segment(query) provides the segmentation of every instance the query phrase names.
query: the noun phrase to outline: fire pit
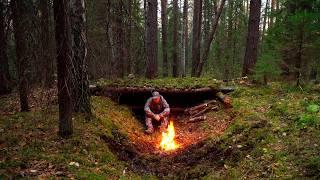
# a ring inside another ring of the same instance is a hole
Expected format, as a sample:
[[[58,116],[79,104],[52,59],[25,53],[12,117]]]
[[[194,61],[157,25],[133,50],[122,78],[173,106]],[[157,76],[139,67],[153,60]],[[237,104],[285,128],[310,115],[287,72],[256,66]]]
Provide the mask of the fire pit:
[[[162,139],[160,143],[160,149],[166,151],[170,151],[175,150],[179,148],[179,146],[175,141],[175,130],[173,121],[170,121],[170,122],[166,131],[162,132]]]

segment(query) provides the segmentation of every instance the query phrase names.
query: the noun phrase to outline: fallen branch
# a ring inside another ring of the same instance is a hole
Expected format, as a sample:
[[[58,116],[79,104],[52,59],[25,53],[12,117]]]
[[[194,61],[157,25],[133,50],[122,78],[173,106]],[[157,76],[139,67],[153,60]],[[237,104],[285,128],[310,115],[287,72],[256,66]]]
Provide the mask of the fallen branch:
[[[191,117],[196,117],[204,114],[208,112],[213,110],[217,110],[218,108],[218,106],[210,106],[208,107],[207,107],[200,111],[195,114],[191,114]]]
[[[196,117],[190,118],[190,119],[185,122],[187,123],[191,123],[200,122],[205,120],[208,118],[205,116],[198,116],[200,117]]]
[[[185,114],[187,114],[191,115],[196,113],[200,110],[205,108],[212,104],[216,104],[217,102],[216,100],[212,100],[206,103],[202,104],[189,108],[185,110]]]
[[[216,95],[220,101],[224,104],[226,108],[231,108],[232,106],[232,101],[230,97],[226,95],[221,92],[217,92],[219,93],[216,93]]]

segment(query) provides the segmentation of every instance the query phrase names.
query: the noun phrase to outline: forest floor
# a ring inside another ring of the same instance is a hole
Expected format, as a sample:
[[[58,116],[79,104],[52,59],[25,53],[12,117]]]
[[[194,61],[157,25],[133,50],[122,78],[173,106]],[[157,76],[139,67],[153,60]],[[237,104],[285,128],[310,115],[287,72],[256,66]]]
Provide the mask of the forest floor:
[[[56,93],[54,89],[43,91],[36,88],[30,96],[32,111],[25,113],[18,112],[19,107],[17,94],[11,94],[0,98],[0,178],[18,177],[59,177],[109,179],[129,178],[136,179],[150,179],[180,177],[186,179],[201,177],[205,179],[226,178],[252,179],[257,178],[297,178],[301,177],[320,178],[320,114],[319,110],[320,102],[320,87],[313,86],[302,88],[298,88],[273,82],[270,86],[238,85],[236,91],[230,94],[233,100],[233,108],[208,113],[206,121],[186,124],[176,118],[175,123],[177,138],[180,148],[176,151],[169,153],[160,152],[158,146],[161,134],[157,132],[150,136],[143,134],[144,126],[141,120],[137,120],[128,107],[118,105],[106,97],[92,97],[94,118],[89,119],[78,113],[74,119],[74,135],[68,139],[62,139],[57,136],[58,126],[58,110]]]

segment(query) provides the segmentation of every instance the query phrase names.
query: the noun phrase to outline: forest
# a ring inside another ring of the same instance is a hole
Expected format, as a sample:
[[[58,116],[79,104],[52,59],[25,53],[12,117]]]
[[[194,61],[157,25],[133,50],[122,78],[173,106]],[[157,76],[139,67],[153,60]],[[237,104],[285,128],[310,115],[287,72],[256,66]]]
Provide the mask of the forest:
[[[0,0],[0,179],[182,179],[320,179],[320,0]]]

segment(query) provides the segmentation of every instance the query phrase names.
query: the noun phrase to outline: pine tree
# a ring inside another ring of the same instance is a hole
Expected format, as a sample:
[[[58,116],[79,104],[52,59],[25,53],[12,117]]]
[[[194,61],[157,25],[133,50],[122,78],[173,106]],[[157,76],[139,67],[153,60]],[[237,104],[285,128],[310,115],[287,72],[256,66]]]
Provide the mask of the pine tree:
[[[157,19],[157,7],[158,5],[157,0],[147,0],[147,11],[146,32],[146,54],[147,60],[146,65],[147,63],[146,72],[146,77],[150,79],[156,78],[157,74],[157,57],[158,53],[157,42],[157,35],[158,29],[157,24],[158,26]]]
[[[58,91],[59,113],[59,135],[63,137],[67,137],[72,135],[73,131],[72,114],[73,110],[72,105],[72,58],[73,60],[72,45],[71,27],[70,16],[70,1],[66,0],[54,0],[53,4],[54,8],[55,32],[55,36],[57,44],[57,61],[58,83]]]
[[[27,38],[25,38],[29,35],[27,34],[29,26],[28,15],[28,7],[31,3],[30,1],[20,0],[15,0],[11,1],[13,9],[13,22],[15,42],[16,48],[17,62],[17,66],[19,86],[19,91],[21,111],[29,111],[30,109],[28,99],[29,88],[28,75],[28,69],[30,61],[28,54],[27,42]]]
[[[261,10],[260,12],[261,6],[261,0],[251,0],[250,3],[250,13],[248,27],[248,31],[246,49],[244,59],[244,63],[243,67],[242,76],[246,76],[253,73],[253,69],[257,61],[258,53],[258,49],[260,32],[259,30],[260,18]]]

